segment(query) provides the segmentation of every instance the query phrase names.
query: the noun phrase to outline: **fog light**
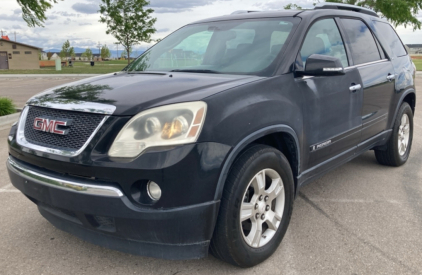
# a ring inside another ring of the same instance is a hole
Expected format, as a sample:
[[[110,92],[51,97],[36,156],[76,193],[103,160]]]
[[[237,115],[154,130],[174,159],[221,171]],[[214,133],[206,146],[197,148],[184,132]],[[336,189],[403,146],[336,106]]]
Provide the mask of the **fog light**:
[[[150,181],[147,186],[148,195],[149,195],[152,200],[157,201],[160,199],[162,194],[161,189],[158,184],[152,181]]]

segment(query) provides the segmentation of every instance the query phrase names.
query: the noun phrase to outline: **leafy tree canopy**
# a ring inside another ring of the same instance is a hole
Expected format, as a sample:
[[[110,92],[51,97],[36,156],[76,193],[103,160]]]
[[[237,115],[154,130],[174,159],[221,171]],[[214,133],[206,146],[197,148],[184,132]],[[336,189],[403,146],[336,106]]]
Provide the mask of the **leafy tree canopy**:
[[[70,43],[68,39],[64,44],[63,43],[62,49],[60,53],[60,57],[63,59],[64,58],[73,57],[75,56],[75,52],[73,47],[70,46]]]
[[[46,15],[46,11],[52,7],[52,4],[56,3],[60,0],[17,0],[17,3],[21,6],[23,19],[25,20],[29,27],[34,27],[38,26],[40,27],[44,27],[44,23],[47,18]]]
[[[157,19],[150,16],[155,10],[146,8],[150,3],[145,0],[102,0],[102,4],[100,6],[101,17],[100,22],[108,24],[106,33],[111,35],[116,38],[119,43],[123,46],[128,54],[128,65],[130,62],[130,50],[133,46],[142,42],[147,42],[148,44],[151,40],[151,35],[156,32],[154,25]]]
[[[371,9],[378,13],[382,16],[389,20],[394,26],[404,25],[405,27],[409,25],[413,27],[414,30],[422,28],[422,22],[418,20],[417,16],[419,11],[422,10],[422,0],[327,0],[324,2],[331,2],[347,4],[355,5]],[[301,9],[303,8],[295,4],[290,4],[286,6],[285,5],[285,9]],[[316,3],[314,1],[314,6]]]
[[[111,53],[108,47],[106,46],[108,45],[103,45],[101,49],[101,57],[102,59],[106,59],[110,58],[111,54]]]
[[[91,61],[93,54],[91,49],[87,48],[83,54],[81,55],[84,57],[89,58],[87,59]]]

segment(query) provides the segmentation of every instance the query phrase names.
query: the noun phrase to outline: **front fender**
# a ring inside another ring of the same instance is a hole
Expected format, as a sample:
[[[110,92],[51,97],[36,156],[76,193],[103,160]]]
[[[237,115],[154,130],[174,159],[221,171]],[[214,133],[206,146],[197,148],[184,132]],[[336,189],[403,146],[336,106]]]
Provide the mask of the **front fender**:
[[[250,144],[254,141],[262,137],[266,136],[270,134],[279,133],[286,133],[292,136],[296,144],[298,160],[300,164],[300,153],[299,140],[297,135],[295,131],[290,127],[286,125],[274,125],[262,129],[255,132],[249,135],[243,139],[232,149],[225,162],[221,171],[218,181],[215,195],[214,200],[217,201],[221,199],[224,187],[229,171],[235,160],[244,149]]]

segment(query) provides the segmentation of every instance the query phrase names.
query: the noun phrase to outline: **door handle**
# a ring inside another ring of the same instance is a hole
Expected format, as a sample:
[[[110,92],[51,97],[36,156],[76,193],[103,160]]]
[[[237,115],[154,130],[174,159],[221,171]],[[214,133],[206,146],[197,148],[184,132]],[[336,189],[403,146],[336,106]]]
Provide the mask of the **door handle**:
[[[355,85],[349,87],[351,88],[349,88],[351,92],[355,92],[361,89],[363,87],[359,84]]]
[[[387,80],[391,82],[392,81],[397,77],[393,74],[390,74],[387,76]]]

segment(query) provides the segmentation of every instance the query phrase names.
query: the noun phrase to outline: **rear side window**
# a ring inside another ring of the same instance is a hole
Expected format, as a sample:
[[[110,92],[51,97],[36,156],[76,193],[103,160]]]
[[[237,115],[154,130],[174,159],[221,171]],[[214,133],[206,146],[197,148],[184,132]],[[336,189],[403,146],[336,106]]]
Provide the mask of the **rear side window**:
[[[342,21],[345,32],[348,38],[349,48],[350,48],[354,65],[357,65],[377,61],[381,59],[380,53],[376,43],[373,36],[371,32],[365,23],[360,20],[352,19],[341,19]]]
[[[348,60],[343,41],[337,26],[334,19],[326,19],[315,22],[309,30],[306,36],[304,43],[300,52],[301,57],[305,67],[307,59],[313,54],[317,54],[330,56],[334,57],[339,58],[345,68],[349,65]]]
[[[399,37],[390,24],[382,22],[376,21],[374,21],[374,24],[377,31],[379,33],[383,36],[390,47],[392,51],[395,56],[399,57],[407,55],[407,53]]]

